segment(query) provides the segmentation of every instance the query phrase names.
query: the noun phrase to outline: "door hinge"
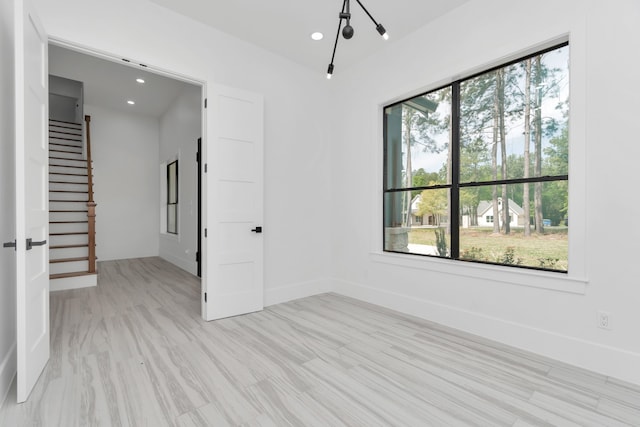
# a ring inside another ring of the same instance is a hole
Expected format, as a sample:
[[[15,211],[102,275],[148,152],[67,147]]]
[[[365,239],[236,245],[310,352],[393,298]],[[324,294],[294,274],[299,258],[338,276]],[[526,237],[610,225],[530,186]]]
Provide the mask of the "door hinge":
[[[200,153],[197,152],[196,155],[196,162],[199,162],[200,160]]]
[[[207,98],[205,98],[204,103],[204,108],[207,108],[208,103],[207,100],[208,102]]]
[[[208,164],[205,164],[204,167],[204,172],[207,173],[208,169]]]
[[[204,236],[206,239],[207,235],[207,228],[205,228],[204,231]]]
[[[206,304],[207,300],[207,294],[205,291],[204,296],[204,301]]]
[[[200,253],[198,252],[196,252],[196,262],[199,262],[200,260]]]

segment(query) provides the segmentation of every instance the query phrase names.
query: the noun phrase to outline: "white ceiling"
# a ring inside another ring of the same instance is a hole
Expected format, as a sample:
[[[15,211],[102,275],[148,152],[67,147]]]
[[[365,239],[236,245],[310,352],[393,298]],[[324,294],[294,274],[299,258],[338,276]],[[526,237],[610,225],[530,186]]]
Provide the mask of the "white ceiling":
[[[151,0],[152,2],[259,46],[311,68],[325,72],[330,61],[338,25],[338,16],[344,0]],[[391,38],[385,42],[378,34],[373,23],[356,2],[351,0],[351,24],[356,33],[351,40],[340,39],[335,61],[336,74],[340,68],[344,69],[414,31],[430,21],[471,0],[360,0],[364,6],[379,23],[383,24]],[[316,31],[324,33],[324,39],[318,42],[311,40],[310,34]]]
[[[83,82],[84,90],[85,104],[138,113],[158,117],[164,113],[178,96],[189,84],[142,70],[138,67],[134,67],[88,55],[54,45],[49,45],[49,74]],[[144,85],[136,82],[137,77],[145,80]],[[135,105],[126,104],[128,100],[135,100]]]

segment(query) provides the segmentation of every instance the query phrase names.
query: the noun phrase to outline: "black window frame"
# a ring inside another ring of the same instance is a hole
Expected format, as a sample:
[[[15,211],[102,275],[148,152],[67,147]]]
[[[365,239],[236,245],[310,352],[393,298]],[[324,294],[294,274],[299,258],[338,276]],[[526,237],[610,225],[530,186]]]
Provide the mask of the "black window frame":
[[[167,164],[166,174],[167,180],[167,203],[166,210],[167,208],[166,229],[166,233],[177,235],[178,233],[178,211],[179,189],[179,170],[178,159],[174,160],[174,161]],[[171,166],[175,164],[175,200],[171,200]],[[170,213],[169,212],[173,209],[175,213],[175,229],[171,231],[169,224]]]
[[[570,42],[566,41],[521,57],[508,61],[438,87],[383,106],[382,110],[383,126],[383,193],[382,220],[383,252],[475,263],[568,274],[568,270],[557,270],[525,265],[514,265],[482,260],[460,258],[460,190],[466,188],[509,184],[538,183],[562,181],[569,181],[569,175],[552,175],[524,178],[505,179],[460,183],[460,87],[462,83],[480,76],[564,47],[568,47]],[[417,97],[422,96],[445,89],[451,87],[451,156],[450,183],[424,186],[396,188],[388,188],[388,161],[387,138],[388,132],[386,115],[387,111]],[[385,249],[387,246],[385,228],[386,194],[413,191],[436,190],[445,189],[450,191],[449,219],[450,237],[449,257]]]

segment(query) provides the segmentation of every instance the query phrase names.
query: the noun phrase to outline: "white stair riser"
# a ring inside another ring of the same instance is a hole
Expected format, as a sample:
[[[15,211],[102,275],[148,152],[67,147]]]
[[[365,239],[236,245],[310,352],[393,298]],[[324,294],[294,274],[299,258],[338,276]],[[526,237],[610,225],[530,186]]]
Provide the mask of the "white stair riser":
[[[81,191],[86,193],[88,189],[88,183],[51,183],[50,181],[49,188],[50,191],[57,191],[55,190],[64,191]]]
[[[72,248],[54,249],[50,249],[50,259],[72,258],[83,257],[88,257],[88,247],[81,247],[79,248]]]
[[[87,210],[87,202],[49,202],[49,210]]]
[[[89,226],[85,223],[78,223],[66,224],[50,223],[50,233],[54,233],[77,232],[87,232]],[[56,221],[53,218],[52,221]]]
[[[57,129],[58,130],[66,129],[70,129],[74,132],[78,132],[82,131],[82,124],[68,123],[63,123],[55,121],[53,121],[53,120],[49,122],[49,130]]]
[[[59,156],[50,156],[55,158],[49,160],[50,164],[56,164],[74,166],[86,166],[87,164],[86,160],[84,159],[61,159],[57,157]]]
[[[87,182],[87,176],[67,175],[50,174],[50,181],[60,181],[67,182],[82,183],[86,184]]]
[[[74,262],[50,263],[50,274],[55,274],[75,272],[84,271],[88,271],[88,261],[76,261]]]
[[[71,129],[59,128],[49,129],[49,138],[64,138],[76,141],[82,141],[82,135],[79,131]]]
[[[50,200],[64,200],[84,202],[86,207],[86,202],[88,199],[87,193],[59,193],[49,193],[50,197]]]
[[[87,212],[63,212],[65,213],[57,212],[50,212],[49,217],[50,215],[50,221],[87,221]]]
[[[52,246],[60,245],[79,244],[87,244],[88,240],[88,236],[85,234],[81,235],[71,235],[55,236],[49,235],[49,244]]]
[[[52,150],[57,150],[56,146],[49,146],[50,152],[49,155],[52,157],[64,157],[64,158],[81,160],[84,158],[83,157],[82,153],[73,153],[65,152],[51,151]]]

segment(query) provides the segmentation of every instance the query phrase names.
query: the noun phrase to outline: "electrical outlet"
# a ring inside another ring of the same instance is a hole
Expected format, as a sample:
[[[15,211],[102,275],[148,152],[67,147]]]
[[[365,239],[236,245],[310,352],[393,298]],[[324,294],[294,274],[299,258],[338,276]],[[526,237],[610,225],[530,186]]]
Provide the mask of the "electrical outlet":
[[[611,328],[611,316],[608,312],[602,311],[598,311],[597,324],[598,327],[604,329],[610,330]]]

